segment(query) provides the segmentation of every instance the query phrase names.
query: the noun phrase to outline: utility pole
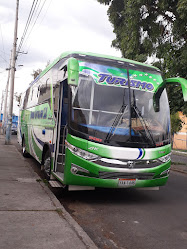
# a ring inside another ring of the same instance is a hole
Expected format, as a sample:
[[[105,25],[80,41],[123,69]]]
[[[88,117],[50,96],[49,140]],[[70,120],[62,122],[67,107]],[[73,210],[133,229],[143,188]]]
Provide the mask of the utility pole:
[[[2,110],[4,98],[3,90],[2,92],[1,102],[0,111],[0,120],[1,118]],[[2,130],[2,125],[1,128]]]
[[[2,125],[3,133],[5,133],[5,121],[7,126],[7,108],[8,92],[9,86],[10,74],[11,62],[12,56],[12,52],[11,50],[10,61],[8,71],[8,77],[6,87],[5,98],[4,105],[3,116]]]
[[[13,107],[14,89],[14,84],[15,72],[16,54],[17,38],[18,20],[18,16],[19,0],[17,0],[16,5],[16,13],[15,22],[14,37],[13,48],[12,52],[11,69],[11,74],[10,79],[11,77],[10,84],[10,92],[9,103],[8,118],[8,122],[6,130],[6,133],[5,144],[10,144],[11,142],[11,135],[12,117]]]

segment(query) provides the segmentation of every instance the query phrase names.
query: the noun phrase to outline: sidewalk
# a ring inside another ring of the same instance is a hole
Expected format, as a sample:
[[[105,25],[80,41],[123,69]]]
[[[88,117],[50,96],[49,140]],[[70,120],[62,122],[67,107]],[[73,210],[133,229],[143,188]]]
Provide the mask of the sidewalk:
[[[39,176],[34,172],[27,162],[17,150],[14,145],[5,145],[4,143],[5,139],[3,135],[0,135],[0,222],[0,249],[29,249],[33,248],[38,249],[84,249],[88,248],[93,249],[97,248],[89,237],[70,215],[66,211],[50,190],[45,185],[43,182],[39,181]]]
[[[171,170],[182,173],[187,174],[187,165],[182,165],[181,163],[179,164],[175,164],[177,165],[173,164],[171,166]],[[177,155],[181,156],[180,155],[184,157],[184,156],[187,157],[187,153],[185,152],[180,151],[172,150],[172,154]],[[187,160],[186,161],[187,163]]]

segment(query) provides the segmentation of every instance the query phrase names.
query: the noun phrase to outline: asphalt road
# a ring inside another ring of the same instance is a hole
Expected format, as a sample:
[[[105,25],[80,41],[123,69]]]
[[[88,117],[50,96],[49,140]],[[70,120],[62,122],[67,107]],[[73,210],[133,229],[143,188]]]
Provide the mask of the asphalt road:
[[[181,154],[183,155],[179,154],[181,155],[177,154],[174,154],[174,152],[171,156],[172,163],[174,164],[177,163],[175,164],[187,165],[187,154]]]
[[[100,249],[106,249],[120,248],[131,249],[158,249],[162,248],[167,249],[183,249],[187,248],[187,175],[175,172],[171,172],[169,180],[166,186],[161,187],[159,191],[149,191],[133,189],[98,189],[94,191],[84,191],[64,193],[59,190],[52,190],[66,209],[83,228]],[[42,177],[43,176],[39,169],[39,164],[32,158],[28,158],[27,160],[36,172]],[[171,160],[186,164],[187,158],[183,156],[174,156]],[[12,139],[19,151],[22,151],[15,141],[15,137]]]
[[[167,185],[158,191],[146,191],[129,189],[113,190],[99,190],[91,192],[74,192],[70,193],[66,196],[59,197],[60,200],[66,208],[73,216],[100,248],[121,248],[158,249],[162,248],[167,249],[182,249],[187,248],[187,194],[187,180],[186,175],[182,175],[178,173],[171,173],[170,178]]]

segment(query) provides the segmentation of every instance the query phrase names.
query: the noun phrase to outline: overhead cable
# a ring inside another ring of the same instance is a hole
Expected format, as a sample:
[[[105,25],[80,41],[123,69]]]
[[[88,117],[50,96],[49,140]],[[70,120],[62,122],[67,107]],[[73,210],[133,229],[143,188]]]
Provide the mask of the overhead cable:
[[[44,0],[44,1],[37,16],[33,24],[27,37],[25,41],[25,44],[28,39],[33,29],[36,24],[37,21],[44,6],[46,2],[46,0]]]
[[[18,47],[18,52],[20,52],[21,48],[23,43],[29,27],[34,13],[36,9],[37,3],[38,5],[38,0],[33,0],[33,1],[30,11],[25,27],[20,43]]]

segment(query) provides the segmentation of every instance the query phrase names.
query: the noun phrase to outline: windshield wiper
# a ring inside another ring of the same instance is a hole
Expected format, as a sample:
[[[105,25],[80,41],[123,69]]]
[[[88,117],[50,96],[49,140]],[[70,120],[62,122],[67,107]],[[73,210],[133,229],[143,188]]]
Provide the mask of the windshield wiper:
[[[127,107],[128,106],[123,103],[118,113],[115,118],[111,127],[104,141],[106,143],[108,143],[113,135],[115,134],[115,131],[119,124],[122,118],[123,114],[124,114]]]
[[[147,126],[145,121],[141,113],[136,104],[135,96],[134,93],[134,89],[133,91],[133,103],[132,107],[133,107],[138,117],[139,118],[142,125],[145,131],[146,138],[150,141],[151,141],[151,144],[155,146],[155,142],[149,129]],[[142,133],[141,134],[142,136]]]

